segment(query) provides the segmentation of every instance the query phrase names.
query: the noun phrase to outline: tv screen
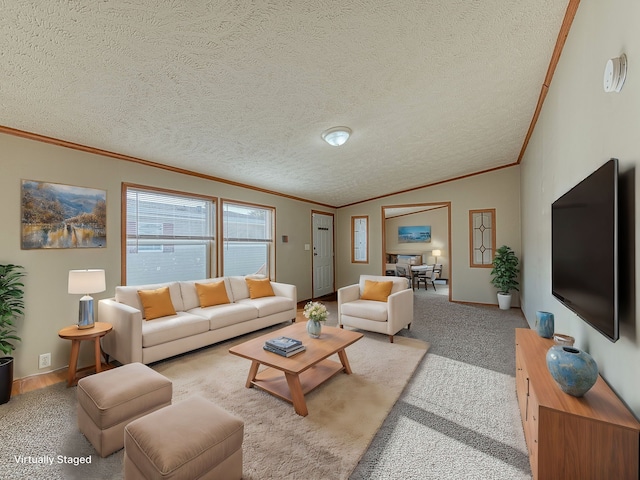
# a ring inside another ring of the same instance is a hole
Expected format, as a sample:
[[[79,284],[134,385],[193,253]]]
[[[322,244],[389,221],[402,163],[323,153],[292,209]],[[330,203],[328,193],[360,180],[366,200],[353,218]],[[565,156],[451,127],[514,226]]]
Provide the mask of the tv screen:
[[[612,159],[555,201],[552,206],[552,294],[591,326],[614,342],[619,338],[618,320],[618,159]]]

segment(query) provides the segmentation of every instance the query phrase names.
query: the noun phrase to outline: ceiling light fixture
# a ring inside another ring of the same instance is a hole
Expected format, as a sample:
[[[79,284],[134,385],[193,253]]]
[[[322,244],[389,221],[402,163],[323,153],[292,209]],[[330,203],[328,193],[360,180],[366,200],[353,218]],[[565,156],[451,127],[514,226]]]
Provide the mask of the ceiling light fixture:
[[[349,138],[352,132],[350,128],[342,126],[333,127],[325,131],[321,134],[322,139],[326,141],[329,145],[334,146],[340,146],[344,144]]]

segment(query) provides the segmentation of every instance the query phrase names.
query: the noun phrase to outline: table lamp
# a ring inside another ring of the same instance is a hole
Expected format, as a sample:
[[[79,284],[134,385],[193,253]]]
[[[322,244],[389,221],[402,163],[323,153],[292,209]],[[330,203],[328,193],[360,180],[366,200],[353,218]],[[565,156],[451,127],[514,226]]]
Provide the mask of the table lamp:
[[[441,256],[441,250],[434,250],[433,249],[432,254],[435,258],[435,260],[434,264],[437,264],[437,257],[440,256]]]
[[[88,294],[106,291],[105,270],[101,269],[86,269],[84,270],[70,270],[68,278],[68,294],[80,294],[84,295],[79,302],[78,328],[83,329],[92,328],[94,325],[94,317],[93,298]]]

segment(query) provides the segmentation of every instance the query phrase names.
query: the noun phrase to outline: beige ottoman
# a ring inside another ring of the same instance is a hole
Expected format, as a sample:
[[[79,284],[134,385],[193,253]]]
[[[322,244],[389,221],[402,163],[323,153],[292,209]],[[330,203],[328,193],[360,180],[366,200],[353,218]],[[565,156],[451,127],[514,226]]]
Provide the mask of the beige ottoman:
[[[125,480],[150,479],[220,479],[230,480],[242,478],[242,446],[245,422],[202,397],[195,396],[164,408],[131,422],[125,427],[124,440],[125,449],[124,462],[124,472]]]
[[[101,456],[105,457],[122,448],[124,444],[124,428],[126,424],[144,415],[171,404],[172,394],[172,383],[167,378],[141,363],[131,363],[78,380],[77,388],[78,408],[77,412],[79,428]]]

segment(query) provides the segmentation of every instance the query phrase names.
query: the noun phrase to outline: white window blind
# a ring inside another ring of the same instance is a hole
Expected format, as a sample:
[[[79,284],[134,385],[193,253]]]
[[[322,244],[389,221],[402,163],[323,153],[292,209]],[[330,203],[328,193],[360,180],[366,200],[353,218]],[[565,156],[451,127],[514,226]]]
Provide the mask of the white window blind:
[[[211,276],[211,272],[215,272],[215,201],[209,198],[127,187],[126,193],[126,284],[141,284],[171,281],[204,279]]]
[[[270,277],[272,264],[274,228],[273,209],[252,205],[246,205],[223,202],[223,254],[224,276],[233,275],[263,274]]]

